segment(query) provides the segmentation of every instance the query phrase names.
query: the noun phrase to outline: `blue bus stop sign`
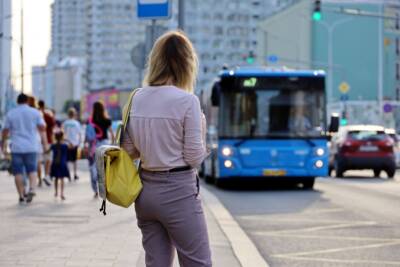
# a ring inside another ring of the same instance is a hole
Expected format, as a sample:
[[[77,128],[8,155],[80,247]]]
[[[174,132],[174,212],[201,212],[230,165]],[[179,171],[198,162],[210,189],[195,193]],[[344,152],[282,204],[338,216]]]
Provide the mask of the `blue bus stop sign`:
[[[139,19],[167,19],[170,17],[171,13],[171,7],[170,0],[137,0],[137,15]]]

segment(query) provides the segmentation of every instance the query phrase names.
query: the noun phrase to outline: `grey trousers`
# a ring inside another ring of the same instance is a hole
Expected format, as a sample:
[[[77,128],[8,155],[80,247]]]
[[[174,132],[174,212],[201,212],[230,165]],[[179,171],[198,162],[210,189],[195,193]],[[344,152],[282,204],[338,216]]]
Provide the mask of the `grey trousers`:
[[[167,173],[160,173],[141,170],[141,178],[143,185],[143,189],[135,204],[136,214],[139,227],[142,233],[142,241],[145,252],[146,267],[170,267],[173,263],[175,247],[177,252],[179,261],[181,267],[207,267],[212,266],[211,257],[206,223],[198,192],[198,187],[195,170]]]

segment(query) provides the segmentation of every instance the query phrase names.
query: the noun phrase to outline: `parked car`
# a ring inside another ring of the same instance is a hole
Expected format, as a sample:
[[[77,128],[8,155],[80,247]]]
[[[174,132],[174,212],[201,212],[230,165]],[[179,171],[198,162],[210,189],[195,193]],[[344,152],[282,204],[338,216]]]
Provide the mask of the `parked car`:
[[[395,130],[396,129],[385,129],[385,133],[387,134],[393,139],[394,143],[394,150],[395,156],[396,168],[400,168],[400,138],[397,134]]]
[[[346,170],[350,170],[369,169],[373,170],[375,177],[379,177],[382,171],[386,171],[388,178],[393,178],[396,170],[395,153],[395,142],[385,131],[384,127],[372,125],[353,125],[351,126],[345,126],[340,128],[338,134],[333,137],[331,141],[330,165],[330,169],[336,171],[336,177],[342,177]]]

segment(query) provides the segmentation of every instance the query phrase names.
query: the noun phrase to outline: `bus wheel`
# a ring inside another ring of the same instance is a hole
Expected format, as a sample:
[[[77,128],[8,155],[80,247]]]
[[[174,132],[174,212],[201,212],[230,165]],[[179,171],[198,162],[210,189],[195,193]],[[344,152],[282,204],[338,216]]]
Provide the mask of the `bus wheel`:
[[[214,179],[214,183],[218,188],[222,188],[226,185],[226,181],[225,181],[222,179]]]
[[[315,178],[311,178],[313,179],[309,179],[302,181],[303,187],[303,189],[313,189],[315,181]]]
[[[204,179],[207,184],[211,184],[214,183],[214,177],[207,175],[206,176],[205,174]]]

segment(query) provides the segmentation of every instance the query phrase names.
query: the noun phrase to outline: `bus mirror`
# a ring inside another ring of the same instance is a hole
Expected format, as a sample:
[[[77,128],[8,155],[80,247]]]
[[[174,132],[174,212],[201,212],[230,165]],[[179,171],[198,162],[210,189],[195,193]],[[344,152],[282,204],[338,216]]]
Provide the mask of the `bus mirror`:
[[[333,113],[331,114],[329,130],[330,133],[334,133],[338,132],[339,128],[339,115],[337,113]]]
[[[220,84],[221,83],[217,82],[213,85],[211,95],[211,102],[212,106],[218,107],[220,103]]]

